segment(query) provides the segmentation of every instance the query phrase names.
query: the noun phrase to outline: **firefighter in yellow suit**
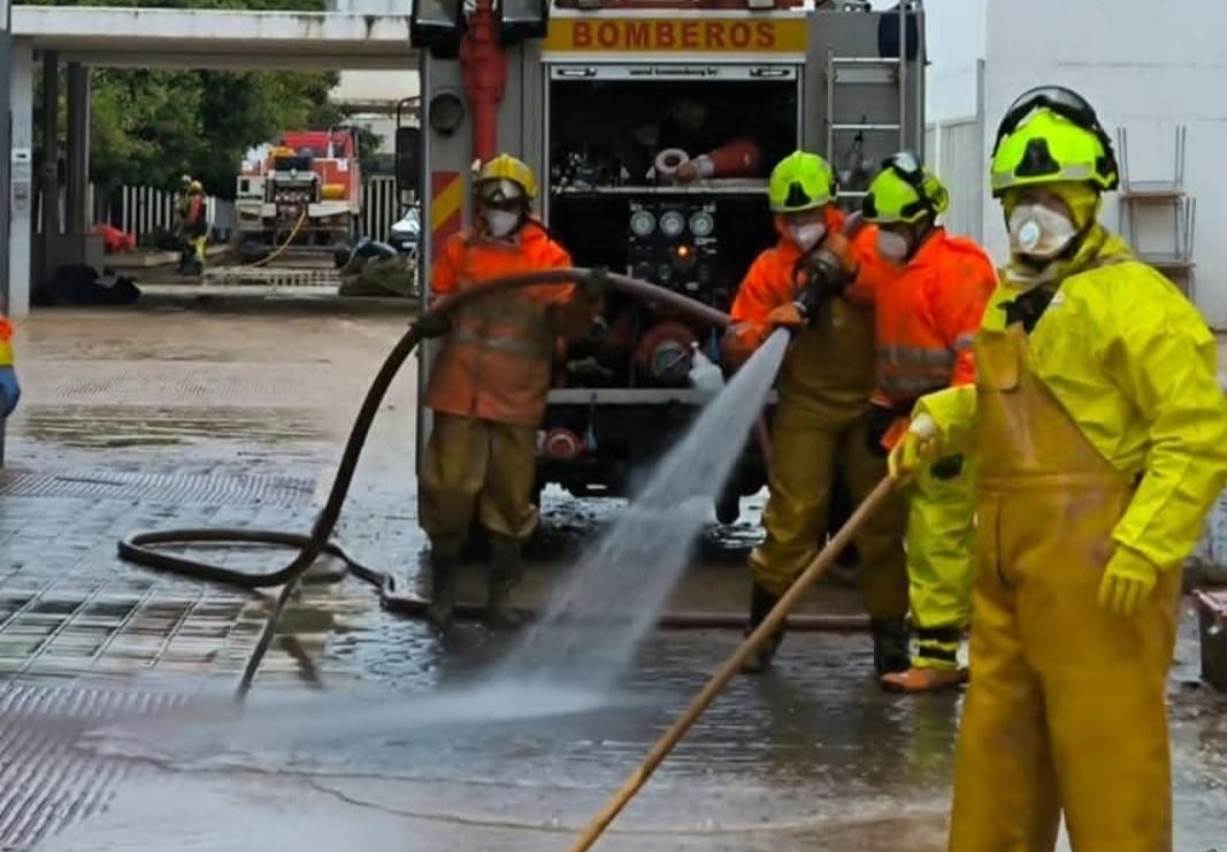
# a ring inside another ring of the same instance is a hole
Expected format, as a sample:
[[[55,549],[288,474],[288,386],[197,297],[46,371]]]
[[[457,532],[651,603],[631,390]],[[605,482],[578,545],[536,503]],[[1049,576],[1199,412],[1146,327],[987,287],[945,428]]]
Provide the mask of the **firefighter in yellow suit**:
[[[1199,537],[1205,515],[1227,480],[1227,401],[1216,380],[1216,343],[1196,310],[1167,279],[1131,255],[1127,244],[1097,223],[1101,194],[1117,187],[1117,168],[1111,145],[1089,104],[1067,88],[1045,87],[1025,93],[1009,110],[999,129],[992,165],[993,194],[1003,202],[1012,255],[976,340],[977,386],[948,389],[920,399],[909,433],[892,454],[892,470],[905,478],[940,451],[975,446],[980,462],[977,485],[978,560],[970,650],[971,682],[959,734],[950,848],[956,852],[1053,850],[1062,811],[1076,852],[1159,852],[1172,849],[1170,760],[1164,691],[1177,628],[1181,565]]]

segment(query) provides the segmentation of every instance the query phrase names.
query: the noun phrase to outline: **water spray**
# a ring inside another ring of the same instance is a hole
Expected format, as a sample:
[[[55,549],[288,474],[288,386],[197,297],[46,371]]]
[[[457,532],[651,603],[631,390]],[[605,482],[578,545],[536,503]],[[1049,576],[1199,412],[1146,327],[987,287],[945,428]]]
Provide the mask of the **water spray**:
[[[488,296],[522,288],[570,283],[600,289],[613,288],[643,300],[677,309],[720,329],[731,323],[728,315],[696,300],[651,283],[602,270],[575,268],[539,271],[503,277],[442,299],[413,323],[387,356],[366,394],[349,435],[329,495],[307,534],[275,530],[232,528],[184,529],[134,532],[118,543],[119,558],[145,567],[251,590],[282,586],[272,612],[240,679],[238,697],[245,697],[272,640],[280,616],[309,569],[322,556],[332,556],[343,562],[345,570],[320,577],[323,581],[340,581],[348,572],[378,589],[382,605],[393,612],[425,618],[429,602],[400,591],[393,576],[362,564],[331,538],[356,471],[357,463],[382,400],[399,370],[423,340],[444,334],[450,328],[450,315],[465,305]],[[193,544],[231,545],[254,544],[298,549],[297,553],[286,565],[272,572],[259,574],[236,570],[153,549],[158,546]],[[741,617],[676,614],[665,622],[680,627],[741,627]],[[861,629],[863,618],[811,617],[799,629]]]

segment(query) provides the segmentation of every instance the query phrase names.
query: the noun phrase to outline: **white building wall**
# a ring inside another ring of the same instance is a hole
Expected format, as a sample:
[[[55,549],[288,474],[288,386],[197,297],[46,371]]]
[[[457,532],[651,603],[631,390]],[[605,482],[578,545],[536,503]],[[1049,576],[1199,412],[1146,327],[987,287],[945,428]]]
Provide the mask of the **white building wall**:
[[[985,56],[985,0],[939,0],[925,5],[926,43],[929,62],[926,97],[926,121],[939,123],[975,117],[977,108],[977,65]]]
[[[1227,227],[1227,170],[1222,169],[1222,151],[1227,149],[1227,48],[1221,34],[1227,30],[1227,4],[1220,0],[1183,0],[1178,4],[1158,4],[1148,0],[986,0],[985,154],[991,146],[996,122],[1013,99],[1025,89],[1045,82],[1066,85],[1082,93],[1092,102],[1109,133],[1122,124],[1129,130],[1130,170],[1135,179],[1170,179],[1173,169],[1173,135],[1176,124],[1188,124],[1186,189],[1197,198],[1196,257],[1196,301],[1213,327],[1227,329],[1227,241],[1218,237]],[[1003,257],[1005,241],[996,204],[988,203],[984,215],[986,244],[995,257]],[[1111,226],[1118,220],[1115,200],[1109,200],[1105,216]]]
[[[378,71],[362,70],[342,70],[338,84],[329,95],[334,102],[351,102],[364,104],[381,103],[393,104],[405,98],[415,97],[420,94],[420,84],[419,75],[416,70]]]

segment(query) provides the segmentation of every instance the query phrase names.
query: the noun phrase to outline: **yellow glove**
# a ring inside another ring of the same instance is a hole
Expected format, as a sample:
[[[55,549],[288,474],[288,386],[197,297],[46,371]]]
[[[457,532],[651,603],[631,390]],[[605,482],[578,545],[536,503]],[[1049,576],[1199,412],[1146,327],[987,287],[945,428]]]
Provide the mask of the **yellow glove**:
[[[1108,563],[1098,591],[1098,603],[1102,607],[1120,616],[1132,616],[1151,593],[1157,582],[1159,569],[1142,555],[1126,547],[1118,546]]]
[[[888,467],[891,478],[897,481],[907,481],[914,477],[922,467],[936,459],[942,448],[941,437],[935,423],[930,415],[923,413],[913,419],[901,440],[892,448],[888,460]]]

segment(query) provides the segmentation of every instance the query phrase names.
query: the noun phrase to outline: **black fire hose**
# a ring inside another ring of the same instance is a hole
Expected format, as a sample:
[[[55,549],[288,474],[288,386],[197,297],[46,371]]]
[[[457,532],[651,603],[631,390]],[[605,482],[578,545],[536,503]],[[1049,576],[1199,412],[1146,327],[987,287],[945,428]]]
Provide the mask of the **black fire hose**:
[[[398,591],[392,575],[364,566],[331,539],[373,421],[394,377],[420,342],[445,327],[449,314],[476,299],[520,288],[572,282],[595,288],[611,287],[646,300],[671,306],[712,325],[726,327],[731,321],[725,313],[655,284],[601,270],[576,268],[541,271],[504,277],[445,298],[411,324],[384,361],[367,392],[347,440],[333,484],[309,534],[239,528],[189,529],[135,532],[118,542],[119,557],[144,567],[251,590],[282,586],[278,599],[240,680],[237,696],[242,699],[249,690],[257,670],[272,640],[279,617],[308,569],[324,554],[342,560],[350,573],[378,588],[382,606],[392,611],[418,616],[426,614],[428,602]],[[158,551],[149,546],[190,544],[255,544],[297,548],[299,553],[285,566],[269,573],[253,574]],[[679,614],[662,618],[662,625],[686,628],[743,627],[744,615]],[[799,629],[854,630],[863,628],[862,617],[800,617],[789,625]],[[343,573],[325,578],[339,581]],[[459,607],[461,616],[471,614]]]

